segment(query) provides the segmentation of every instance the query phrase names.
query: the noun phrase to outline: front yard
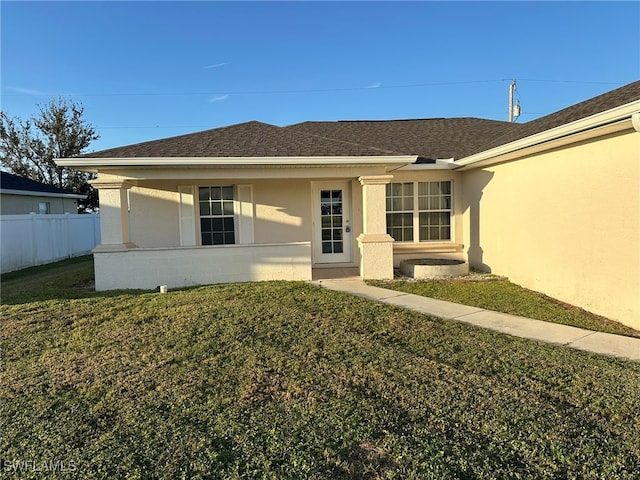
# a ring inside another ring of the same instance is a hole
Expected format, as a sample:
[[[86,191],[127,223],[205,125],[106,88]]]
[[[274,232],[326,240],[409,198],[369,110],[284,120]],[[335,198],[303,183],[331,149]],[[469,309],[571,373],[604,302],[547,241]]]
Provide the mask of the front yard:
[[[640,468],[640,364],[534,342],[421,315],[298,282],[271,282],[200,287],[161,294],[141,291],[93,292],[90,259],[75,260],[2,277],[2,356],[0,457],[3,478],[271,478],[275,479],[326,478],[500,478],[635,478]]]

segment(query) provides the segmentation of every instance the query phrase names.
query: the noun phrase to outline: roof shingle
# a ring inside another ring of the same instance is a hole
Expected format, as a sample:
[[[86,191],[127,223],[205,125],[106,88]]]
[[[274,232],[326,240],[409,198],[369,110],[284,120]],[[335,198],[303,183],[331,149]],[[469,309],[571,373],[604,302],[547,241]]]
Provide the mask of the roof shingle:
[[[458,159],[518,140],[625,104],[640,99],[640,80],[536,120],[521,124],[467,117],[402,120],[362,121],[312,121],[281,127],[253,121],[175,137],[168,138],[81,155],[85,158],[222,157],[301,157],[412,155],[433,159]]]

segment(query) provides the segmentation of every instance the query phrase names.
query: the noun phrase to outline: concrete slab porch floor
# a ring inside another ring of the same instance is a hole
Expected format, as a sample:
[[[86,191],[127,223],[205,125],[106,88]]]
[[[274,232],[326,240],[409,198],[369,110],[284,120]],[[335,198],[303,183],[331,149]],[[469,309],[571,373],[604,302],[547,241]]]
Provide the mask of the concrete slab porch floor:
[[[314,269],[313,279],[310,283],[319,287],[340,291],[437,317],[454,320],[516,336],[573,348],[640,362],[640,339],[612,334],[597,332],[575,327],[536,320],[458,304],[407,293],[367,285],[356,275],[348,276],[350,269],[335,269],[346,271],[333,273],[343,273],[342,277],[331,276],[330,268],[325,271],[318,270],[319,276]]]

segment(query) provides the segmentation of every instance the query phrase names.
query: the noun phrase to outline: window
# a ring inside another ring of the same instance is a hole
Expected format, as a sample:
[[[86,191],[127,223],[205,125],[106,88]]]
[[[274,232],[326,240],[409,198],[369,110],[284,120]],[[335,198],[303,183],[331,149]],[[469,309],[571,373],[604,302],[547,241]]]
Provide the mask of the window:
[[[437,182],[419,182],[391,183],[386,186],[387,233],[399,242],[411,242],[446,241],[451,240],[452,190],[451,181],[439,181]]]
[[[51,209],[50,202],[39,202],[39,214],[49,214],[51,213]]]
[[[199,203],[200,219],[201,241],[201,245],[220,245],[235,244],[234,190],[234,186],[213,186],[209,187],[199,187]]]
[[[413,221],[414,199],[414,183],[392,183],[386,185],[386,207],[387,233],[393,237],[396,241],[413,241]]]

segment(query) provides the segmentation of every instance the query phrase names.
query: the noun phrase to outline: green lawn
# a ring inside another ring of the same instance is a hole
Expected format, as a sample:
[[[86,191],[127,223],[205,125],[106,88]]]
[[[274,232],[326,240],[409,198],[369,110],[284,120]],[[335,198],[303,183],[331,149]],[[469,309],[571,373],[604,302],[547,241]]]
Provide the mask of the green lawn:
[[[580,308],[566,304],[534,291],[528,290],[499,277],[486,276],[484,280],[470,281],[463,277],[459,279],[422,281],[399,279],[388,281],[366,281],[371,285],[438,299],[535,319],[574,326],[591,330],[640,338],[640,331],[631,328],[601,316],[586,311]]]
[[[86,258],[2,277],[2,365],[0,387],[0,455],[3,478],[152,478],[387,479],[518,478],[633,479],[640,470],[640,364],[512,337],[454,322],[440,320],[299,282],[271,282],[200,287],[162,294],[140,291],[99,293],[91,290],[91,264]]]

